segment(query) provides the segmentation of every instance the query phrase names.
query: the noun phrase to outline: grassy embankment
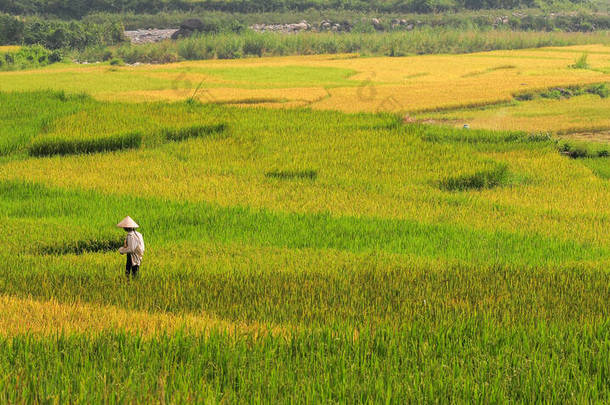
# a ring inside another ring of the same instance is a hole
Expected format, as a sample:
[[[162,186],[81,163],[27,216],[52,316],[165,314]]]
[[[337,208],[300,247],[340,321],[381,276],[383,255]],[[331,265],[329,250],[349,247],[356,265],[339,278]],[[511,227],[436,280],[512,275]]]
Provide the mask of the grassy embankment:
[[[367,56],[400,56],[422,54],[469,53],[496,50],[509,50],[535,48],[551,46],[566,46],[610,43],[608,31],[600,31],[595,33],[522,31],[478,29],[422,27],[410,32],[352,33],[302,33],[295,35],[289,35],[277,33],[257,33],[248,31],[240,33],[224,33],[197,36],[185,39],[145,45],[134,45],[126,44],[113,47],[92,47],[80,52],[73,53],[73,57],[79,60],[97,61],[114,57],[121,58],[127,62],[162,63],[190,60],[225,59],[237,59],[247,57],[326,54],[357,53]]]

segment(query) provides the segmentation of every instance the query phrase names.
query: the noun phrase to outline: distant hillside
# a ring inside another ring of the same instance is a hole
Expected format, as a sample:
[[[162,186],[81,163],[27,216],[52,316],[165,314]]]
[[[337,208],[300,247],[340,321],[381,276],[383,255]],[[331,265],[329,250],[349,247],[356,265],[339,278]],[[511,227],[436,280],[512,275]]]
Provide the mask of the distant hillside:
[[[289,10],[300,11],[312,9],[325,10],[331,9],[340,10],[350,10],[366,12],[414,12],[421,13],[462,10],[529,8],[552,6],[560,8],[589,8],[601,5],[606,0],[455,0],[0,0],[0,12],[19,15],[36,14],[52,15],[64,18],[79,18],[91,13],[100,12],[121,13],[119,12],[154,13],[168,11],[218,11],[242,13],[287,11]]]

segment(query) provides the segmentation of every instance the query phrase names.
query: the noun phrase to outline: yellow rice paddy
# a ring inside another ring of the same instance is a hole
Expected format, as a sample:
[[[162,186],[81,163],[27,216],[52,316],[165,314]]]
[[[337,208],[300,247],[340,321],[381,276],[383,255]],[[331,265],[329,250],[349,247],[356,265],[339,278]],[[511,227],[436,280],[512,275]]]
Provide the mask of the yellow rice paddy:
[[[323,110],[338,110],[347,112],[384,111],[417,113],[423,111],[492,104],[511,100],[515,93],[559,86],[606,82],[610,81],[610,47],[601,45],[589,45],[558,48],[544,48],[532,50],[499,51],[458,55],[433,55],[402,57],[345,58],[334,56],[297,56],[233,60],[186,62],[168,65],[112,67],[105,65],[69,66],[52,66],[41,70],[0,73],[0,90],[29,90],[49,88],[77,92],[89,92],[99,99],[127,101],[174,101],[193,97],[205,102],[214,102],[244,105],[258,104],[274,107],[306,107]],[[583,54],[588,54],[590,69],[575,69],[570,66]],[[518,120],[496,124],[500,128],[510,128],[524,124]],[[537,120],[529,120],[522,126],[526,129],[539,128]]]

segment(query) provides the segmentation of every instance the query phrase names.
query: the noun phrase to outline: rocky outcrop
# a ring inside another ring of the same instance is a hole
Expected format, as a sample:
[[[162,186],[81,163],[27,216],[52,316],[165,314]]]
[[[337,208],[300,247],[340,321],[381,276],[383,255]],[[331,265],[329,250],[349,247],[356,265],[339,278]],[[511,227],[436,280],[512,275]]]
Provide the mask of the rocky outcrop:
[[[171,37],[172,39],[176,39],[189,37],[195,33],[203,31],[204,25],[202,21],[198,19],[192,18],[193,19],[188,19],[182,22],[179,30],[175,31]]]

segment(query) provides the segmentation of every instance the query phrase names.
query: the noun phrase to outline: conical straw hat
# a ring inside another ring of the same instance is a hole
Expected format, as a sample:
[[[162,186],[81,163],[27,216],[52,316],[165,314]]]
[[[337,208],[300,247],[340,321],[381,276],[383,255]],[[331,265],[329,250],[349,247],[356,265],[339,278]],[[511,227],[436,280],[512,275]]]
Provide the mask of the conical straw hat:
[[[139,226],[131,217],[127,216],[121,222],[117,224],[117,227],[124,228],[138,228]]]

